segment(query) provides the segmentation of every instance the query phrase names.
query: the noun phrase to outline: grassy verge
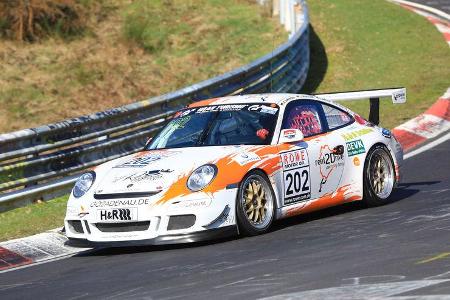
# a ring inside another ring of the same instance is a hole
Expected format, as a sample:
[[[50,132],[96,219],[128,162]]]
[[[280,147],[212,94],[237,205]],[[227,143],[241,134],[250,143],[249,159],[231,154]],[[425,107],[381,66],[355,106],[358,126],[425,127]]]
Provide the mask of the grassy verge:
[[[408,103],[395,106],[388,101],[383,101],[381,105],[381,124],[388,128],[394,127],[424,111],[444,93],[449,86],[450,70],[450,51],[442,36],[430,22],[418,15],[386,1],[318,0],[308,0],[312,25],[317,36],[312,38],[313,63],[312,68],[313,74],[304,90],[320,92],[340,91],[402,86],[407,88]],[[351,108],[368,117],[368,103],[346,103]],[[326,58],[322,52],[326,51]]]
[[[35,234],[62,226],[65,213],[68,196],[65,196],[46,202],[34,204],[24,207],[5,212],[0,214],[0,241],[3,241]]]
[[[165,93],[218,75],[249,62],[267,53],[287,39],[287,34],[274,18],[270,17],[267,10],[252,0],[232,0],[224,2],[217,0],[134,0],[104,0],[96,2],[96,10],[91,13],[83,35],[70,40],[51,36],[36,43],[20,43],[8,40],[0,40],[0,110],[0,133],[30,127],[119,106]]]

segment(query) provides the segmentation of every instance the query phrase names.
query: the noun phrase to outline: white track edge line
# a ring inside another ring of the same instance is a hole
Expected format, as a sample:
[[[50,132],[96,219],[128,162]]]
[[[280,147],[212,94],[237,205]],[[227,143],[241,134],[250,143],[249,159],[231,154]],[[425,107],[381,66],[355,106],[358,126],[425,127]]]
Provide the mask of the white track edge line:
[[[450,139],[450,132],[443,136],[431,142],[424,145],[417,149],[407,153],[407,154],[404,155],[404,160],[405,160],[419,154],[432,148]]]
[[[438,9],[424,5],[413,2],[408,1],[404,0],[388,0],[388,1],[396,3],[404,4],[415,8],[420,9],[439,16],[447,21],[450,21],[450,15]]]

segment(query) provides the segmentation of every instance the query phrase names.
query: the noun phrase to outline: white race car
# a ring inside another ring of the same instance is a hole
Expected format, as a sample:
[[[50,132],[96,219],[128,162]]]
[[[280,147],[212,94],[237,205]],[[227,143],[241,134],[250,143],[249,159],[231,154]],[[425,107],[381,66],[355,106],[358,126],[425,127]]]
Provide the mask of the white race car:
[[[379,98],[389,96],[396,103],[406,102],[405,88],[391,89],[316,95],[270,94],[231,96],[197,102],[178,112],[140,152],[107,162],[80,176],[73,189],[68,201],[65,222],[66,234],[70,241],[82,241],[93,246],[112,246],[179,243],[189,242],[238,234],[254,235],[266,232],[275,220],[353,201],[363,201],[369,206],[385,204],[399,179],[399,169],[403,155],[402,148],[388,130],[377,126]],[[335,100],[350,100],[371,98],[371,122],[335,102]]]

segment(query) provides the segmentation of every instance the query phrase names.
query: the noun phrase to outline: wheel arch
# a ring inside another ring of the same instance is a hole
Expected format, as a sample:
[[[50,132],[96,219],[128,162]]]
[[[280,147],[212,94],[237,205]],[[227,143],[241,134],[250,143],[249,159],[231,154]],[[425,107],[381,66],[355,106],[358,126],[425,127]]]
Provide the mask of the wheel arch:
[[[276,183],[276,178],[271,176],[268,172],[263,169],[258,167],[254,167],[254,168],[249,169],[244,175],[239,183],[239,188],[245,177],[253,172],[259,171],[263,173],[267,178],[272,189],[275,199],[275,208],[274,206],[275,212],[275,219],[279,219],[280,218],[279,214],[279,210],[281,207],[282,200],[283,200],[279,190]]]
[[[395,154],[393,150],[390,146],[389,144],[378,141],[371,145],[369,149],[367,150],[367,154],[364,160],[364,163],[361,174],[360,174],[362,177],[362,183],[364,179],[364,171],[367,161],[367,156],[370,152],[373,149],[377,146],[381,146],[385,147],[388,151],[390,155],[390,157],[394,165],[394,178],[397,178],[397,173],[398,171],[396,167],[397,163]]]

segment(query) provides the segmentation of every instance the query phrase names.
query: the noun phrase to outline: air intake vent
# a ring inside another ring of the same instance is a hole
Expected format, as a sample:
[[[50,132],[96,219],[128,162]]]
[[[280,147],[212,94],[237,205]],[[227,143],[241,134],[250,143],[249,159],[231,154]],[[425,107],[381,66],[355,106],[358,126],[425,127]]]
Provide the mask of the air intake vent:
[[[141,222],[137,222],[115,223],[96,223],[95,226],[102,232],[127,232],[140,231],[144,231],[148,229],[150,225],[150,221],[145,221]]]
[[[69,226],[71,231],[78,233],[84,233],[82,226],[81,221],[75,220],[71,221],[68,221]]]
[[[188,228],[194,225],[196,220],[196,216],[194,215],[178,215],[174,216],[170,216],[168,225],[167,230],[176,230]]]

